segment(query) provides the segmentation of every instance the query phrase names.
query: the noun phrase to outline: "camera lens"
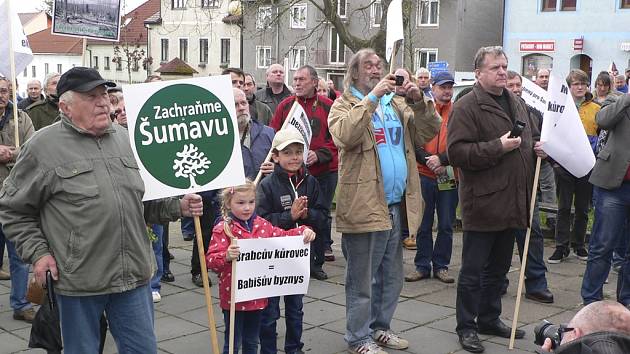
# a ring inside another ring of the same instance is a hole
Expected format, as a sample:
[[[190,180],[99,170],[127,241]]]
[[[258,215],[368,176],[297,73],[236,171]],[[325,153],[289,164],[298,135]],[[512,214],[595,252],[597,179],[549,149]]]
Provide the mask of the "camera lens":
[[[562,334],[560,330],[561,325],[555,325],[550,322],[546,320],[545,319],[534,328],[535,340],[535,344],[539,345],[543,345],[546,338],[551,339],[552,345],[552,349],[558,347],[562,339]]]

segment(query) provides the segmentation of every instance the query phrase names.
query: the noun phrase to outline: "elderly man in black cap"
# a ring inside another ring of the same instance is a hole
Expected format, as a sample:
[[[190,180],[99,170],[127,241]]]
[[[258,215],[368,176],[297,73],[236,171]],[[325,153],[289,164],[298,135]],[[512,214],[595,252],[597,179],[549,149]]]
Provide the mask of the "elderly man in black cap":
[[[35,135],[23,146],[16,163],[4,183],[0,198],[0,222],[7,237],[12,241],[23,260],[32,263],[36,281],[43,283],[49,270],[55,282],[65,353],[97,353],[99,346],[99,319],[104,311],[120,353],[157,353],[157,347],[153,327],[153,305],[149,282],[155,270],[155,262],[145,220],[159,219],[158,215],[168,215],[173,218],[202,214],[201,197],[186,194],[181,200],[171,199],[143,206],[144,185],[134,159],[126,128],[111,124],[110,105],[106,89],[115,84],[103,79],[96,70],[77,66],[62,75],[57,87],[60,112],[58,122]]]

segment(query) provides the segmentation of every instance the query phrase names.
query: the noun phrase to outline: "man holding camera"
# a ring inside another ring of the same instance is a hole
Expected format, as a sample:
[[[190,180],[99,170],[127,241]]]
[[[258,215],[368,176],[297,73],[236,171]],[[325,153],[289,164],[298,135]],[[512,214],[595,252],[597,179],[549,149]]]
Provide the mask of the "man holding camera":
[[[409,342],[392,332],[390,326],[403,284],[401,225],[405,219],[411,233],[417,230],[421,207],[419,178],[416,172],[415,147],[421,146],[436,135],[440,124],[432,102],[426,100],[419,88],[412,81],[405,84],[405,98],[393,94],[397,83],[393,74],[383,76],[383,62],[373,49],[361,49],[349,61],[344,94],[334,102],[329,115],[329,128],[343,163],[339,165],[339,184],[336,220],[337,230],[342,233],[342,250],[347,262],[345,287],[346,291],[346,339],[351,353],[370,354],[385,354],[381,346],[396,349],[406,349]]]
[[[611,354],[623,354],[630,353],[630,310],[617,302],[609,301],[598,301],[590,304],[581,309],[570,321],[566,326],[549,326],[535,329],[536,343],[539,344],[544,339],[540,352],[544,353],[552,351],[557,354],[575,354],[588,353]]]
[[[462,347],[469,352],[480,353],[485,351],[477,333],[493,335],[509,338],[512,330],[499,319],[501,312],[501,290],[503,282],[511,263],[515,234],[527,229],[534,172],[534,142],[532,136],[532,126],[528,123],[523,126],[522,122],[529,122],[526,105],[516,96],[506,88],[508,59],[501,47],[484,47],[479,49],[475,57],[474,64],[477,81],[471,92],[455,103],[448,126],[447,151],[451,165],[460,169],[459,185],[463,230],[462,264],[458,280],[456,307],[457,331]],[[524,332],[517,329],[515,338],[524,338]],[[537,152],[544,155],[539,143],[535,143]],[[515,131],[520,126],[522,131]]]

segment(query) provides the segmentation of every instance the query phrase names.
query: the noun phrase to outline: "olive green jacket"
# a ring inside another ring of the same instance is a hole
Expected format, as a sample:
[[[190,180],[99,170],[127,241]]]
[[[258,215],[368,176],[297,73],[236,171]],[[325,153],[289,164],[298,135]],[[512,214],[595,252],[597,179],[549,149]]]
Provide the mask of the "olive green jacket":
[[[23,146],[16,163],[0,191],[0,222],[8,239],[14,243],[18,253],[26,263],[34,263],[45,255],[53,255],[60,275],[55,288],[60,295],[85,296],[128,291],[148,283],[157,265],[147,231],[142,200],[144,185],[131,149],[127,129],[113,124],[101,137],[96,137],[77,127],[61,113],[61,120],[39,131]],[[169,203],[167,207],[179,218],[179,203]]]
[[[34,133],[33,125],[28,115],[23,110],[18,110],[18,129],[19,143],[20,147],[17,147],[13,152],[11,160],[5,163],[0,163],[0,184],[9,174],[10,170],[14,164],[21,147]],[[13,114],[13,106],[10,102],[7,108],[7,120],[0,130],[0,145],[4,145],[12,147],[16,147],[15,134],[15,122]]]
[[[27,112],[33,123],[35,130],[39,130],[44,127],[49,125],[56,121],[59,115],[59,111],[57,101],[48,97],[41,101],[36,102],[27,107],[25,111]]]

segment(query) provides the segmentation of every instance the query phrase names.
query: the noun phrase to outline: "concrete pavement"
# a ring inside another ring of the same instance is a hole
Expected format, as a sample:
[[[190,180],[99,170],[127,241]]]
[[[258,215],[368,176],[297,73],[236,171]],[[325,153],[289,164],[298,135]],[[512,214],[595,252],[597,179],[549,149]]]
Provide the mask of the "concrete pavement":
[[[160,353],[186,354],[193,353],[211,353],[209,332],[203,290],[192,284],[189,269],[192,243],[183,241],[179,228],[179,223],[172,223],[171,228],[171,251],[175,257],[170,267],[175,276],[175,282],[162,284],[162,301],[155,306],[155,329]],[[455,330],[455,310],[456,284],[444,284],[435,279],[405,283],[392,327],[411,343],[407,351],[388,350],[389,353],[467,353],[460,348]],[[347,348],[343,338],[345,326],[344,261],[340,249],[340,234],[334,234],[336,262],[326,262],[325,271],[330,275],[327,281],[311,280],[308,293],[304,299],[304,352],[316,354],[341,353]],[[507,349],[508,339],[481,335],[487,354],[504,353],[531,353],[535,350],[533,330],[535,325],[545,318],[555,323],[567,322],[581,307],[580,289],[585,263],[572,256],[562,264],[548,265],[548,281],[555,298],[555,304],[539,304],[523,298],[520,308],[519,327],[527,332],[525,339],[517,340],[513,352]],[[10,281],[0,281],[0,353],[44,353],[43,350],[28,349],[30,325],[24,322],[13,320],[9,303]],[[515,305],[519,262],[516,254],[509,275],[510,287],[503,299],[503,319],[510,326]],[[450,271],[452,275],[457,276],[461,260],[461,232],[454,235],[454,248]],[[219,308],[216,287],[212,287],[214,310],[220,345],[223,344],[223,319]],[[611,272],[610,281],[604,288],[606,297],[614,299],[616,274]],[[412,270],[415,251],[404,250],[405,272]],[[279,348],[283,348],[284,324],[281,320],[278,324]],[[110,336],[106,345],[105,353],[116,353],[116,347]],[[552,242],[546,239],[545,260],[552,252]],[[8,261],[5,255],[4,268],[8,270]],[[216,276],[211,274],[212,281],[217,284]]]

